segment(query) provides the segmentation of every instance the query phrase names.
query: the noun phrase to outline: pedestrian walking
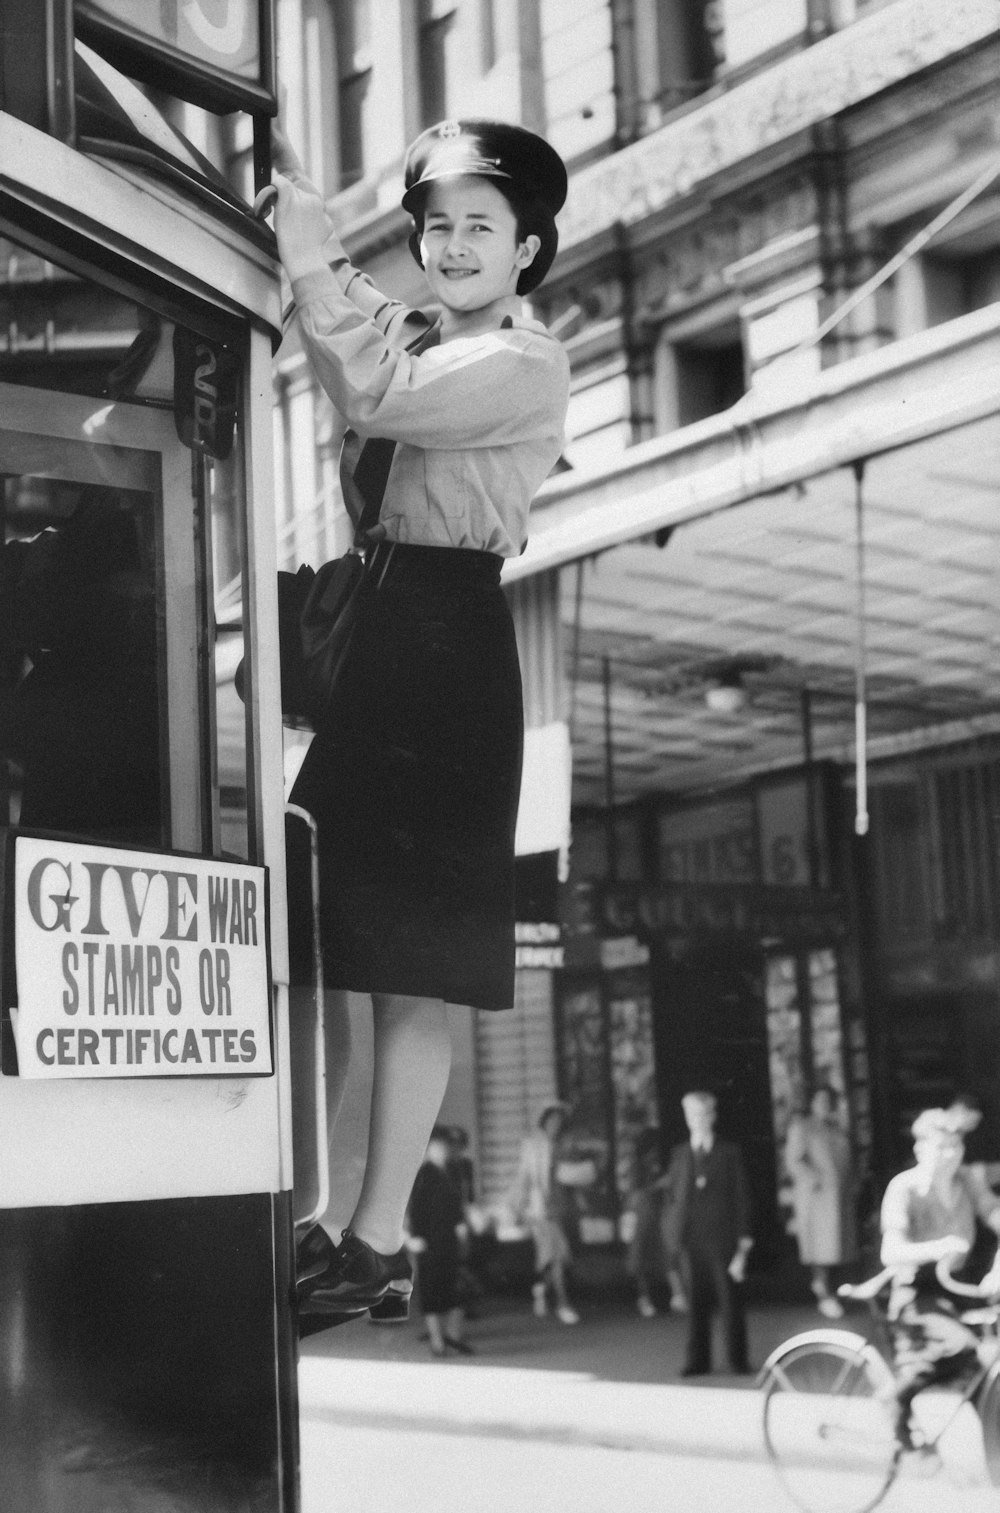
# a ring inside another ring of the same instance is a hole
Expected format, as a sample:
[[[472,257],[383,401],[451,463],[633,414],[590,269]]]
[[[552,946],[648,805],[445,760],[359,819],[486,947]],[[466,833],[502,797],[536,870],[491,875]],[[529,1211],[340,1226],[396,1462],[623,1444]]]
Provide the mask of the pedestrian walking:
[[[451,1151],[450,1132],[445,1126],[435,1126],[428,1143],[426,1159],[418,1171],[408,1210],[409,1250],[417,1256],[416,1273],[417,1300],[425,1322],[432,1355],[440,1358],[451,1352],[468,1356],[473,1351],[463,1338],[464,1317],[459,1288],[461,1249],[465,1228],[461,1198],[447,1169]]]
[[[852,1261],[857,1257],[856,1196],[849,1139],[840,1121],[838,1094],[826,1084],[814,1088],[806,1110],[792,1117],[786,1137],[785,1162],[792,1184],[792,1200],[796,1239],[800,1260],[810,1271],[812,1288],[820,1313],[829,1318],[841,1318],[844,1308],[830,1287],[830,1269]]]
[[[626,1265],[636,1291],[636,1309],[642,1317],[651,1318],[657,1314],[656,1295],[661,1289],[667,1290],[670,1308],[676,1312],[687,1312],[687,1289],[682,1278],[683,1257],[671,1238],[673,1227],[668,1220],[669,1189],[660,1158],[660,1130],[650,1126],[640,1131],[636,1141],[633,1182],[625,1207],[627,1252]]]
[[[543,1107],[536,1127],[522,1139],[511,1205],[515,1214],[527,1224],[531,1232],[534,1249],[533,1311],[537,1317],[546,1317],[550,1296],[554,1300],[556,1317],[565,1325],[579,1323],[579,1315],[570,1300],[567,1288],[567,1275],[572,1263],[570,1232],[575,1214],[573,1186],[562,1179],[569,1175],[566,1130],[569,1106],[559,1100]]]
[[[317,192],[278,133],[275,226],[279,254],[292,288],[301,343],[313,372],[351,429],[340,460],[344,501],[356,522],[375,491],[382,496],[377,523],[367,536],[361,610],[345,663],[290,796],[314,816],[318,825],[322,962],[327,987],[366,994],[373,1011],[373,1085],[363,1184],[350,1223],[337,1244],[317,1225],[299,1249],[302,1309],[337,1322],[366,1312],[405,1318],[412,1270],[401,1240],[404,1211],[447,1085],[451,1056],[446,1004],[493,1011],[512,1007],[514,976],[514,836],[523,738],[520,676],[512,620],[499,580],[502,561],[524,550],[530,502],[561,453],[568,394],[568,359],[557,341],[524,312],[521,297],[539,285],[556,253],[555,217],[566,195],[565,165],[543,138],[512,124],[477,120],[444,122],[421,133],[405,157],[403,206],[412,219],[411,251],[424,271],[439,313],[433,320],[384,296],[350,263]],[[333,1118],[339,1090],[334,1078],[328,1112]]]
[[[743,1375],[749,1371],[743,1289],[748,1257],[752,1247],[749,1188],[740,1151],[734,1143],[716,1138],[717,1101],[708,1091],[691,1091],[680,1100],[691,1138],[673,1149],[667,1178],[673,1201],[672,1222],[676,1244],[686,1257],[690,1308],[686,1360],[681,1375],[692,1378],[712,1371],[711,1327],[714,1310],[721,1313],[730,1370]]]
[[[467,1318],[475,1317],[475,1307],[485,1294],[486,1288],[483,1275],[490,1250],[496,1243],[495,1227],[478,1203],[474,1162],[469,1154],[469,1134],[463,1126],[453,1125],[448,1127],[449,1153],[446,1169],[458,1193],[463,1217],[464,1232],[461,1247],[459,1274],[459,1294]]]

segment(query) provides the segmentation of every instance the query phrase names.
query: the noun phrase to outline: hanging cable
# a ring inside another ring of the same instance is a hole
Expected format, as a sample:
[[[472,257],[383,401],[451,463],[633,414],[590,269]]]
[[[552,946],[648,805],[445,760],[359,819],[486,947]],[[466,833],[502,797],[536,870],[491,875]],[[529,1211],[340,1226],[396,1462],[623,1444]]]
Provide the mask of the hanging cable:
[[[993,161],[927,225],[913,236],[886,264],[860,286],[835,310],[824,320],[802,345],[813,345],[819,342],[834,329],[836,325],[891,277],[1000,177],[1000,157]]]
[[[855,737],[856,801],[855,832],[859,837],[868,834],[869,822],[867,799],[867,697],[865,571],[863,485],[865,463],[862,458],[852,464],[855,481],[856,559],[856,646],[855,669]]]
[[[581,558],[576,562],[576,573],[570,689],[570,700],[568,726],[570,744],[572,745],[575,728],[577,693],[579,681],[580,646],[583,587],[583,578],[585,559]]]
[[[758,367],[763,368],[774,362],[802,352],[818,344],[861,304],[872,295],[980,196],[1000,177],[1000,158],[996,158],[962,191],[929,222],[902,246],[894,256],[860,285],[813,330],[787,351],[776,353]],[[730,412],[737,420],[742,412],[750,408],[753,391],[751,387],[731,408]]]
[[[617,834],[615,822],[615,789],[611,659],[606,654],[603,658],[603,692],[605,748],[605,807],[607,850],[607,877],[610,882],[616,882],[618,877]]]

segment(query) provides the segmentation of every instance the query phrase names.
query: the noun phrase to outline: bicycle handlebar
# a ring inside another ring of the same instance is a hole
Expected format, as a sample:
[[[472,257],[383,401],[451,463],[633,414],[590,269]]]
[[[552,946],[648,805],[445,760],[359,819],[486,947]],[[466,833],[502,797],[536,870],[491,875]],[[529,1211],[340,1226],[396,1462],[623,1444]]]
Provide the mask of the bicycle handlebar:
[[[986,1300],[990,1299],[995,1300],[1000,1296],[1000,1284],[995,1277],[992,1287],[984,1288],[982,1278],[979,1283],[972,1284],[959,1281],[953,1277],[948,1266],[955,1263],[947,1260],[940,1260],[935,1267],[935,1274],[943,1287],[958,1296]]]
[[[983,1287],[982,1281],[974,1284],[962,1282],[953,1277],[949,1268],[958,1257],[939,1260],[935,1266],[935,1273],[940,1284],[948,1291],[958,1296],[981,1300],[1000,1299],[1000,1282],[994,1277],[994,1284],[988,1288]],[[838,1296],[857,1301],[871,1301],[889,1285],[900,1268],[886,1267],[873,1277],[859,1284],[843,1284],[837,1288]]]
[[[874,1298],[889,1285],[894,1275],[893,1268],[885,1268],[873,1277],[864,1282],[857,1284],[844,1283],[837,1287],[838,1296],[857,1301],[868,1301]]]

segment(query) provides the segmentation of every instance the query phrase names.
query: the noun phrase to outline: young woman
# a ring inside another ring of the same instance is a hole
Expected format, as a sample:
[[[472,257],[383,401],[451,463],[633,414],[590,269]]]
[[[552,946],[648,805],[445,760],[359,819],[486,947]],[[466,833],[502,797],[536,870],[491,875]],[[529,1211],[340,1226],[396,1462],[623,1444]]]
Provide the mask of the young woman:
[[[535,1128],[522,1139],[511,1202],[514,1213],[526,1222],[533,1240],[535,1263],[533,1288],[533,1309],[536,1317],[546,1317],[551,1291],[557,1318],[566,1325],[579,1323],[579,1315],[571,1303],[567,1289],[567,1274],[572,1264],[572,1248],[569,1231],[575,1212],[572,1192],[560,1179],[561,1158],[567,1153],[564,1138],[570,1107],[561,1101],[554,1101],[542,1109]]]
[[[408,1214],[409,1250],[416,1255],[418,1302],[424,1317],[432,1356],[443,1357],[450,1351],[467,1356],[474,1352],[463,1338],[464,1314],[460,1299],[459,1282],[461,1247],[466,1228],[460,1192],[448,1170],[452,1149],[449,1129],[436,1125],[431,1133],[425,1161],[418,1171],[410,1201]]]
[[[968,1256],[979,1222],[1000,1237],[1000,1199],[971,1174],[963,1164],[965,1135],[979,1122],[979,1115],[960,1103],[948,1108],[925,1109],[912,1123],[915,1165],[893,1177],[886,1187],[881,1209],[881,1261],[894,1270],[888,1312],[893,1341],[896,1435],[903,1449],[912,1448],[910,1417],[914,1396],[929,1386],[954,1379],[968,1365],[975,1365],[977,1338],[961,1320],[953,1298],[942,1289],[935,1271],[937,1262],[949,1262],[952,1270]],[[1000,1254],[998,1250],[990,1271],[980,1282],[986,1294],[1000,1292]]]
[[[499,585],[502,560],[524,550],[530,502],[560,455],[568,396],[568,362],[559,344],[523,310],[521,296],[540,284],[557,250],[555,216],[566,196],[566,172],[558,155],[540,137],[504,122],[444,122],[420,135],[406,156],[404,206],[414,220],[410,244],[440,312],[434,323],[378,293],[348,262],[317,193],[283,144],[279,148],[275,223],[279,252],[297,304],[301,339],[316,376],[350,427],[341,466],[345,502],[356,520],[373,487],[382,494],[379,522],[369,536],[363,613],[328,716],[310,747],[291,797],[317,817],[320,841],[322,937],[326,986],[369,994],[373,1005],[374,1070],[366,1172],[354,1215],[337,1245],[318,1228],[303,1247],[300,1294],[305,1310],[338,1320],[368,1311],[381,1318],[405,1316],[411,1280],[401,1232],[407,1201],[445,1090],[451,1060],[446,1004],[504,1010],[513,999],[513,840],[523,747],[520,675],[510,614]],[[388,469],[373,465],[372,438],[396,443]]]
[[[830,1287],[830,1269],[856,1259],[855,1195],[849,1139],[838,1118],[838,1092],[825,1084],[815,1087],[806,1111],[795,1116],[789,1124],[786,1147],[786,1163],[791,1179],[797,1244],[801,1263],[810,1269],[812,1290],[820,1313],[829,1318],[840,1318],[844,1309]]]

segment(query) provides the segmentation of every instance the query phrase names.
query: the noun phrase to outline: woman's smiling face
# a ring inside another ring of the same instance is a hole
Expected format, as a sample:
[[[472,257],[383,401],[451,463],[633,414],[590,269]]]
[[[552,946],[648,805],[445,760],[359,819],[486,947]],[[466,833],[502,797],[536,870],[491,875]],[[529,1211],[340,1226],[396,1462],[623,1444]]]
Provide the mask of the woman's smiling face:
[[[437,181],[429,185],[420,244],[425,271],[433,293],[446,307],[458,314],[475,312],[514,294],[521,271],[530,264],[540,243],[535,235],[518,242],[516,214],[502,192],[486,179],[471,176]]]

